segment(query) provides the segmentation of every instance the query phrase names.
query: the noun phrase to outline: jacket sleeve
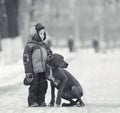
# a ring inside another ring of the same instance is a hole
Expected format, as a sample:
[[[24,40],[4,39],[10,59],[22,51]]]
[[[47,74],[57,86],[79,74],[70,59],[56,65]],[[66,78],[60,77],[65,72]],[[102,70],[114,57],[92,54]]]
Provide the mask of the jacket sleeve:
[[[33,69],[32,60],[32,49],[27,45],[24,50],[23,57],[23,61],[25,72],[26,74],[31,73],[33,73]]]

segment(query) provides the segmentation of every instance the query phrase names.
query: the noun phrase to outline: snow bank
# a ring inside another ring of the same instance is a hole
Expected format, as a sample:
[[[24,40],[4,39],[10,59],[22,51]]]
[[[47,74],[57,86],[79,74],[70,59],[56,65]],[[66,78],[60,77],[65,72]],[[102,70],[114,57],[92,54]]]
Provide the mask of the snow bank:
[[[22,60],[18,60],[18,61],[14,63],[8,64],[1,63],[0,66],[0,87],[11,85],[13,85],[17,83],[19,83],[23,80],[24,72],[23,74],[24,70],[23,67]]]

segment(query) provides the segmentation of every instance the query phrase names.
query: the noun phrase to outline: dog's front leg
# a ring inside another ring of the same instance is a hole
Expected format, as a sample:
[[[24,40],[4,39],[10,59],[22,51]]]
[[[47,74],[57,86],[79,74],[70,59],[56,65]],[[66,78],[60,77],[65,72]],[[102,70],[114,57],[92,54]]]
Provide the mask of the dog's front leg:
[[[49,104],[49,106],[54,106],[55,100],[55,87],[52,82],[50,82],[51,86],[51,100]]]
[[[61,99],[63,90],[67,81],[67,78],[65,78],[62,82],[59,89],[58,88],[58,92],[56,101],[56,105],[59,106],[61,103]]]

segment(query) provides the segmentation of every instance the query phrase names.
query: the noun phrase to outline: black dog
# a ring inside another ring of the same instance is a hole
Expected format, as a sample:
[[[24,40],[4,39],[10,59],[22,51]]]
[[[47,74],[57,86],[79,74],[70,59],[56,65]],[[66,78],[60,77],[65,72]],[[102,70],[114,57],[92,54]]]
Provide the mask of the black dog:
[[[58,90],[57,98],[56,100],[56,104],[59,106],[61,103],[61,98],[62,98],[69,101],[70,102],[69,104],[65,103],[62,104],[62,106],[72,106],[77,104],[78,106],[83,106],[85,105],[81,99],[81,98],[83,95],[83,90],[81,86],[77,80],[67,71],[64,69],[62,68],[67,68],[68,65],[64,60],[63,56],[62,56],[58,54],[54,54],[48,58],[47,61],[47,68],[46,73],[47,79],[51,81],[51,100],[49,104],[49,106],[54,106],[55,98],[55,88],[59,89]],[[78,99],[76,101],[72,100],[74,99]],[[78,104],[77,103],[78,101]]]

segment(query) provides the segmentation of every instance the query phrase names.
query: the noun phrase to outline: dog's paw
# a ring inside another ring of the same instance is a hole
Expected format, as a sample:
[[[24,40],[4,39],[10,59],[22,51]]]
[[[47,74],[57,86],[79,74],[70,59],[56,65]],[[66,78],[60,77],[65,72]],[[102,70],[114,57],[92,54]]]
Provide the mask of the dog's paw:
[[[85,103],[81,102],[83,103],[79,103],[75,106],[79,107],[81,107],[85,106]]]
[[[50,103],[49,102],[48,107],[54,107],[54,104]]]
[[[60,107],[60,105],[58,104],[56,104],[56,107]]]
[[[63,102],[62,107],[69,107],[74,105],[70,103],[69,103],[64,103]]]

